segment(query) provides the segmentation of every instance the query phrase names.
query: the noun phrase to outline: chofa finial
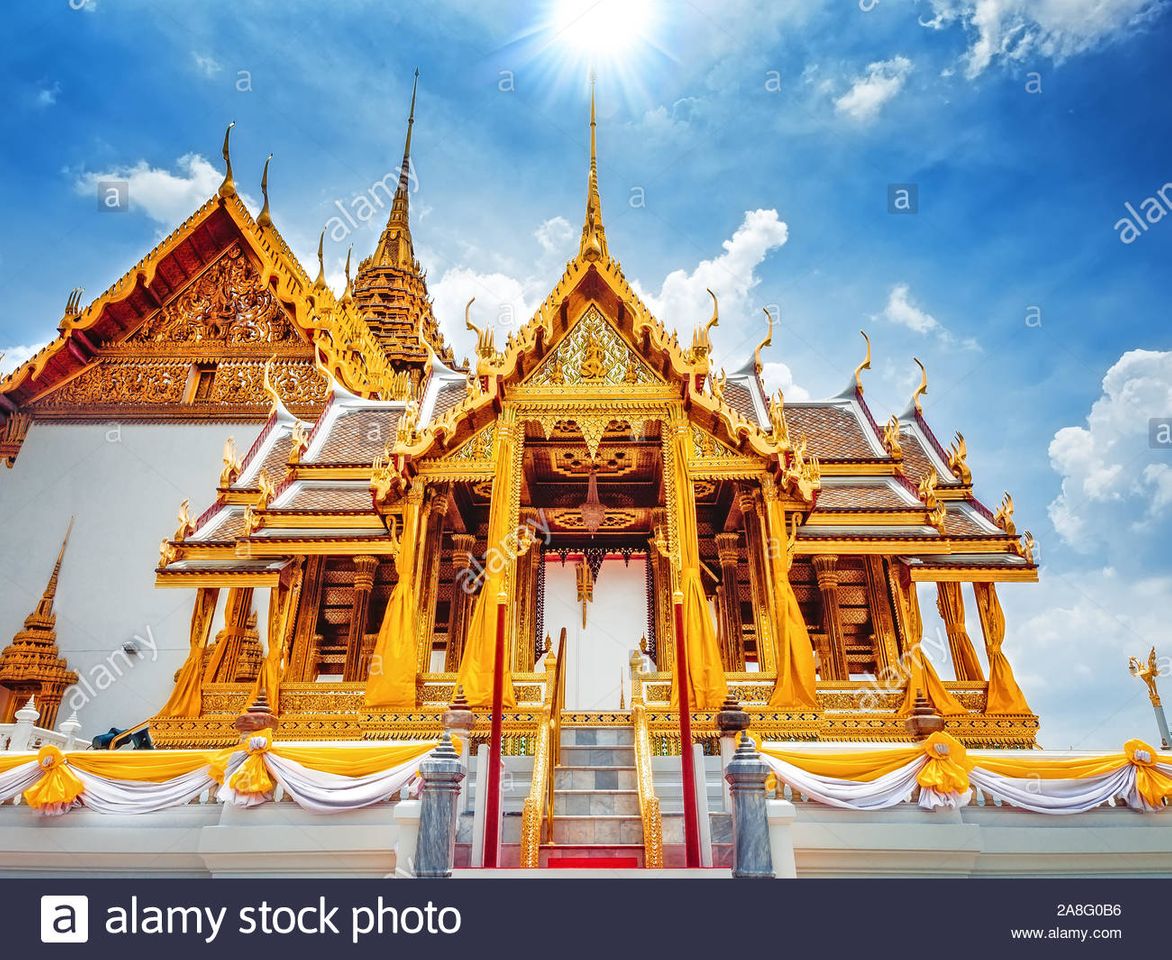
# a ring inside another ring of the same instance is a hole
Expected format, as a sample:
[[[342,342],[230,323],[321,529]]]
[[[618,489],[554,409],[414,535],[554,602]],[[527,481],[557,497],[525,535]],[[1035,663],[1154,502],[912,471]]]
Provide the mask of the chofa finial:
[[[759,343],[754,352],[754,370],[759,376],[762,372],[763,368],[762,353],[765,348],[771,346],[774,326],[774,317],[772,312],[767,308],[762,308],[767,318],[768,327],[765,338]]]
[[[921,381],[919,385],[915,390],[912,397],[912,404],[916,412],[922,414],[923,410],[922,406],[921,397],[928,391],[928,383],[926,369],[923,363],[917,358],[913,358],[921,372]]]
[[[225,165],[225,175],[217,193],[222,199],[236,194],[236,189],[233,177],[230,155],[230,133],[235,124],[235,120],[228,124],[225,132],[222,150],[222,154]]]
[[[324,289],[326,286],[326,282],[324,264],[324,241],[325,229],[324,226],[319,237],[319,242],[317,250],[317,256],[319,267],[319,272],[314,284],[314,289]]]
[[[261,183],[261,187],[263,198],[263,205],[257,220],[258,225],[262,226],[271,226],[272,222],[269,199],[268,186],[268,176],[270,164],[274,154],[270,153],[266,159],[262,174]]]
[[[866,351],[864,359],[855,369],[854,376],[857,392],[863,394],[863,386],[861,378],[861,374],[863,370],[871,369],[871,362],[872,356],[871,343],[866,332],[861,330],[860,333],[864,339],[866,344]]]

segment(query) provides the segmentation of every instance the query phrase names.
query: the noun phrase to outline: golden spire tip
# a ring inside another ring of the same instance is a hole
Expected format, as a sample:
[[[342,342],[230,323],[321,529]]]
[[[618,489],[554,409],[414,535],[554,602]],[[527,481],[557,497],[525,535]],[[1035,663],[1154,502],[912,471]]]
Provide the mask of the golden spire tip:
[[[224,179],[219,188],[218,195],[223,198],[235,195],[236,189],[233,177],[230,155],[230,133],[235,124],[235,120],[228,124],[225,132],[222,150],[222,154],[225,165],[225,174]]]
[[[263,205],[257,220],[258,225],[263,226],[268,226],[272,224],[269,200],[268,185],[268,176],[270,164],[274,154],[270,153],[267,157],[263,169],[261,181],[261,187],[263,198]]]

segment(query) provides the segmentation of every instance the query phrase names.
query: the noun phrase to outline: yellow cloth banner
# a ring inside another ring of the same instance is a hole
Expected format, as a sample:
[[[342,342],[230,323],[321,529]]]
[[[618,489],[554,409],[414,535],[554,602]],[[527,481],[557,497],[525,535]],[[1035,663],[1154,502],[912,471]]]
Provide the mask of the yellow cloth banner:
[[[44,772],[40,779],[31,787],[24,791],[24,798],[29,807],[38,810],[48,807],[65,807],[73,803],[83,792],[84,786],[80,779],[67,767],[64,756],[58,747],[47,745],[40,748],[38,755],[38,762]]]
[[[917,775],[917,782],[923,788],[929,788],[943,794],[963,794],[970,788],[969,773],[976,764],[968,758],[964,746],[954,738],[943,732],[937,732],[930,735],[920,746],[929,760]]]
[[[417,757],[422,757],[438,746],[439,740],[422,743],[417,742],[398,745],[373,745],[369,747],[340,748],[296,747],[273,746],[272,753],[276,756],[296,762],[314,770],[349,777],[359,777],[395,768]],[[454,749],[459,752],[462,748],[457,738],[453,738]]]
[[[672,467],[676,498],[676,531],[680,554],[680,588],[683,594],[683,623],[689,685],[689,701],[692,710],[709,710],[719,708],[727,695],[727,686],[717,634],[700,576],[700,561],[694,492],[687,461],[690,438],[686,429],[674,429],[672,440]],[[678,677],[672,663],[673,679],[670,706],[679,709]]]
[[[779,547],[787,542],[783,508],[776,498],[771,498],[765,507],[768,533],[767,560],[771,583],[771,593],[774,615],[777,680],[769,702],[770,707],[816,709],[818,705],[816,689],[816,668],[812,642],[789,578],[788,558]]]
[[[1005,633],[1005,617],[993,583],[974,583],[974,591],[982,624],[984,628],[987,654],[990,667],[986,709],[986,713],[1029,713],[1030,709],[1015,679],[1009,663],[1002,650]]]
[[[506,569],[516,561],[508,552],[515,544],[515,531],[510,530],[513,478],[514,442],[511,424],[498,419],[494,447],[495,469],[485,563],[486,575],[469,621],[457,680],[471,706],[491,707],[492,701],[497,625],[498,594],[506,583]],[[509,619],[506,615],[506,633],[503,657],[503,706],[515,709],[516,703],[510,667],[508,632]]]
[[[944,686],[932,664],[922,650],[923,622],[915,583],[909,580],[905,581],[897,575],[895,592],[903,609],[906,634],[906,647],[902,660],[908,679],[904,699],[899,711],[901,715],[910,715],[913,711],[917,692],[921,692],[942,716],[963,714],[967,711]]]
[[[397,581],[386,608],[372,655],[365,696],[366,705],[377,707],[414,709],[416,702],[417,650],[416,646],[417,594],[414,572],[415,557],[420,543],[419,533],[422,498],[413,492],[406,498],[399,553],[396,559]]]
[[[178,674],[173,692],[159,712],[160,716],[195,717],[200,715],[202,704],[201,694],[202,670],[202,661],[218,599],[218,588],[201,588],[197,590],[191,620],[189,654]]]
[[[962,590],[960,582],[940,581],[937,585],[937,606],[946,628],[954,663],[957,679],[984,680],[984,674],[967,631]]]
[[[26,753],[18,753],[0,754],[0,774],[4,773],[20,765],[30,762],[32,758]]]

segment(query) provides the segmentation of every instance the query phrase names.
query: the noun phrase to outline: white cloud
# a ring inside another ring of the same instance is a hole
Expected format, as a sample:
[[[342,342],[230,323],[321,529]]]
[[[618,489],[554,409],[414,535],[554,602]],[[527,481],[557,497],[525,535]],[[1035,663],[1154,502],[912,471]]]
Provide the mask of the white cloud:
[[[494,327],[497,347],[502,347],[507,335],[529,320],[540,298],[548,292],[543,281],[536,278],[520,280],[502,273],[479,272],[463,267],[449,268],[430,288],[435,316],[440,322],[458,357],[463,353],[472,355],[473,335],[464,327],[464,309],[469,299],[476,298],[471,314],[472,322],[479,328]]]
[[[568,257],[571,252],[570,242],[574,236],[574,230],[570,223],[563,217],[555,216],[544,221],[533,234],[545,253],[562,257]]]
[[[222,65],[215,59],[212,56],[193,51],[192,55],[197,70],[208,78],[213,78],[222,71]]]
[[[101,172],[85,172],[76,177],[74,185],[76,193],[95,197],[99,182],[125,180],[128,184],[128,195],[131,210],[139,210],[168,229],[185,219],[205,201],[217,191],[224,174],[199,154],[186,154],[176,160],[176,172],[150,166],[144,159],[131,166],[117,166]],[[245,202],[254,205],[248,197],[242,196]]]
[[[860,122],[867,122],[875,119],[884,105],[896,96],[903,87],[913,66],[910,60],[903,56],[896,56],[891,59],[870,63],[865,74],[856,78],[851,88],[847,93],[835,100],[836,111]]]
[[[1155,18],[1167,7],[1167,0],[931,0],[933,17],[919,21],[924,26],[938,31],[959,23],[972,38],[964,59],[966,76],[971,79],[980,75],[995,61],[1014,64],[1036,56],[1058,62],[1129,34]]]
[[[957,345],[966,350],[979,350],[980,346],[975,339],[969,338],[959,340],[934,317],[912,299],[909,285],[903,281],[893,286],[889,294],[888,300],[879,318],[922,335],[934,334],[941,342],[951,345]]]
[[[6,376],[34,355],[46,345],[44,342],[32,345],[19,345],[8,347],[0,347],[0,377]]]
[[[780,388],[787,401],[802,401],[811,399],[809,391],[794,382],[792,372],[789,366],[783,362],[777,361],[763,363],[761,376],[767,395],[772,396]]]
[[[690,272],[679,268],[666,276],[657,294],[644,288],[636,281],[632,284],[657,318],[670,328],[674,327],[685,341],[690,340],[691,330],[711,317],[711,302],[705,288],[713,290],[719,298],[722,328],[728,341],[727,329],[743,328],[748,321],[759,340],[758,327],[764,327],[764,321],[756,322],[760,310],[750,304],[750,294],[760,281],[756,271],[769,253],[785,244],[788,237],[788,228],[773,208],[746,211],[743,221],[731,238],[722,242],[724,253],[714,258],[702,261]]]
[[[1092,406],[1084,426],[1067,426],[1057,431],[1048,447],[1051,465],[1062,477],[1061,492],[1048,508],[1051,521],[1062,538],[1083,552],[1101,551],[1112,545],[1124,550],[1137,528],[1135,514],[1137,505],[1143,508],[1146,521],[1163,519],[1158,512],[1172,501],[1172,451],[1152,446],[1149,436],[1151,419],[1172,417],[1172,352],[1133,350],[1122,355],[1103,378],[1101,395]]]
[[[55,105],[61,90],[61,86],[59,82],[55,81],[39,89],[36,95],[35,100],[37,107],[46,108]]]

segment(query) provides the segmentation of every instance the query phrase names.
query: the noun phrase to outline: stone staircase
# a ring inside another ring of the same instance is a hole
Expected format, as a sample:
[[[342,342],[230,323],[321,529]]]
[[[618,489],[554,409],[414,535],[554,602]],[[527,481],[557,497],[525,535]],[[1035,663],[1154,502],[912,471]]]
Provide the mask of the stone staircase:
[[[642,867],[644,863],[643,837],[635,768],[633,729],[620,727],[597,728],[565,727],[561,731],[560,763],[554,771],[554,804],[553,843],[542,845],[539,864],[544,867],[590,868]]]

